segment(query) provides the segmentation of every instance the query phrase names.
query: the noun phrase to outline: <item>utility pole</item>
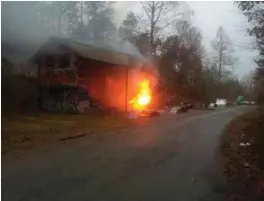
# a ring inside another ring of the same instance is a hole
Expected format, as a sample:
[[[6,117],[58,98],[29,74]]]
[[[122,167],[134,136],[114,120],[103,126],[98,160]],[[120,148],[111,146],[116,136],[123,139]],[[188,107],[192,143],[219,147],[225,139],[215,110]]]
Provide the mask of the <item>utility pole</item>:
[[[125,111],[127,115],[128,109],[128,71],[129,71],[127,66],[124,68],[126,68],[125,71]]]

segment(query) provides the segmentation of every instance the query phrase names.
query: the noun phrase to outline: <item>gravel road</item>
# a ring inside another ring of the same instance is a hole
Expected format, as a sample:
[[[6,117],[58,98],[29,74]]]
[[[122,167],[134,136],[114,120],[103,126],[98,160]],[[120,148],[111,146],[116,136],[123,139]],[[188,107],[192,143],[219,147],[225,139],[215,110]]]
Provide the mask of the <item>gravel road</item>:
[[[40,147],[33,151],[15,151],[2,157],[2,201],[29,201],[33,200],[44,201],[89,201],[156,201],[167,200],[188,201],[223,200],[223,185],[219,169],[219,160],[218,153],[221,134],[226,124],[232,119],[248,110],[247,106],[225,109],[218,109],[214,111],[194,111],[184,114],[176,115],[168,114],[149,119],[146,125],[136,128],[116,132],[96,134],[81,138],[57,143],[50,146]]]

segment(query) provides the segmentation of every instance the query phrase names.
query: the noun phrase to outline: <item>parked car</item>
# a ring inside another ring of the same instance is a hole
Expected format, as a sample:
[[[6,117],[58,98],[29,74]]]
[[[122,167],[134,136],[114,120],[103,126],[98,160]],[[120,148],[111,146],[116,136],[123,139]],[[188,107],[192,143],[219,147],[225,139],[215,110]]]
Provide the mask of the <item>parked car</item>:
[[[222,98],[217,98],[216,101],[217,106],[225,106],[227,102],[227,100]]]

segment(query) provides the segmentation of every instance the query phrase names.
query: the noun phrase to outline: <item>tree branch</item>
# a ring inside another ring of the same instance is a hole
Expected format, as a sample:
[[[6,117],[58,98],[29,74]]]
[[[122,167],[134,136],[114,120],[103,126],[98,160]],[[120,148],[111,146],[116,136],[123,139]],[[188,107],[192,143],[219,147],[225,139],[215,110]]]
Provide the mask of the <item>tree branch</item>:
[[[154,24],[156,24],[159,19],[161,15],[162,9],[163,11],[164,2],[161,2],[160,8],[157,16],[156,20],[154,20]]]
[[[144,2],[141,2],[141,4],[145,12],[149,19],[151,19],[151,18],[146,7],[145,8]]]

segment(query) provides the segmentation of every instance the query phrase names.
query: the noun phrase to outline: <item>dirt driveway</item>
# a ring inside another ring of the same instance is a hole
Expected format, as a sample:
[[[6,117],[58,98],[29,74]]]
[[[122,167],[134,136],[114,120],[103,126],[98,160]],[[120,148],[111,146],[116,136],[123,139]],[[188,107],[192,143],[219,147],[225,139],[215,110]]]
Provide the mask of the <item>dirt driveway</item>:
[[[32,200],[73,201],[79,200],[106,201],[136,201],[175,200],[179,201],[212,200],[223,200],[222,183],[219,173],[218,154],[219,138],[224,127],[231,119],[249,109],[245,107],[239,107],[214,111],[196,111],[180,115],[165,115],[151,119],[148,124],[129,130],[97,134],[82,138],[62,142],[46,147],[41,147],[32,152],[24,151],[11,153],[2,157],[2,200],[7,201],[28,201]]]

